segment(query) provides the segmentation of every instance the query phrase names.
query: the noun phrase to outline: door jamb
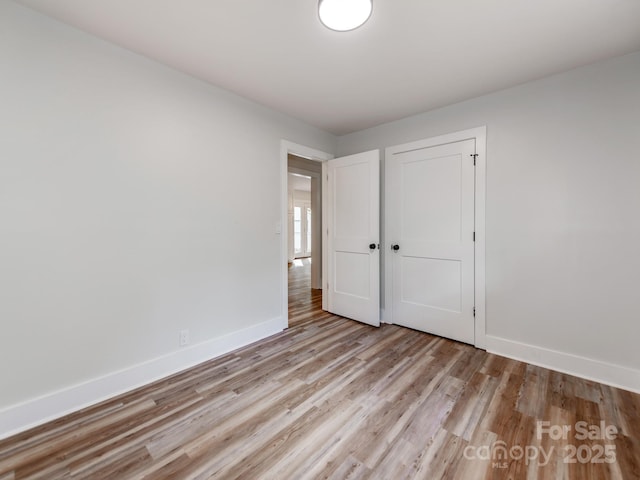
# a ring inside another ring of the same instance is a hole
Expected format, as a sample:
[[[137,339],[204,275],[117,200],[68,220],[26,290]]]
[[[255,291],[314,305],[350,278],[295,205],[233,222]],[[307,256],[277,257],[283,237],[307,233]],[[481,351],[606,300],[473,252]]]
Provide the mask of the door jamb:
[[[385,148],[385,167],[388,168],[387,160],[394,154],[472,139],[476,140],[476,154],[475,185],[475,251],[474,259],[475,309],[474,344],[477,348],[486,349],[486,281],[485,277],[486,267],[485,263],[486,245],[485,215],[486,209],[486,126],[474,128]],[[392,271],[391,256],[385,254],[384,264],[385,276],[385,322],[393,324],[392,305]],[[385,195],[385,216],[386,218],[389,206],[388,191]],[[385,223],[385,239],[390,238],[389,226]],[[381,250],[386,253],[386,249]]]
[[[292,154],[313,160],[322,162],[334,158],[334,155],[313,148],[298,144],[282,139],[280,147],[280,166],[281,186],[280,199],[281,209],[279,227],[280,236],[281,300],[281,309],[282,329],[288,328],[288,270],[287,266],[288,254],[287,250],[288,236],[288,155]],[[325,252],[326,242],[323,242],[323,262],[326,257]],[[325,298],[324,277],[324,271],[323,274],[323,303]]]

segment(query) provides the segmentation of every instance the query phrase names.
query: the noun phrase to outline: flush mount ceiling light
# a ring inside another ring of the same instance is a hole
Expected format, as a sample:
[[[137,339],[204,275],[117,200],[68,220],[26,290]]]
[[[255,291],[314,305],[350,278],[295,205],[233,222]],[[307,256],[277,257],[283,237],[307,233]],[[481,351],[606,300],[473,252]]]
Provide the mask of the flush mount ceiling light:
[[[320,19],[323,24],[330,29],[338,31],[347,31],[355,29],[364,24],[370,17],[372,10],[372,0],[319,0],[318,10]]]

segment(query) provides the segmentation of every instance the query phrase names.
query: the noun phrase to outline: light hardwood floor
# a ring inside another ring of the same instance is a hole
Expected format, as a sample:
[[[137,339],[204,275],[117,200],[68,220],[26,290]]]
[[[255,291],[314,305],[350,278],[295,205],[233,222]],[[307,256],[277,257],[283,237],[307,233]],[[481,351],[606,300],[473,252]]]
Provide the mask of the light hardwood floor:
[[[29,478],[152,479],[193,479],[214,478],[275,479],[356,478],[387,479],[640,479],[640,395],[492,355],[459,343],[387,324],[378,329],[320,311],[320,293],[309,290],[306,265],[290,268],[290,304],[291,326],[287,331],[138,390],[0,442],[0,480]],[[574,426],[581,421],[588,425],[609,425],[618,431],[615,439],[580,439]],[[538,438],[537,421],[573,429],[556,441],[546,434]],[[522,452],[549,456],[535,460],[517,459]],[[615,458],[612,463],[592,463]],[[577,463],[564,463],[574,457]]]

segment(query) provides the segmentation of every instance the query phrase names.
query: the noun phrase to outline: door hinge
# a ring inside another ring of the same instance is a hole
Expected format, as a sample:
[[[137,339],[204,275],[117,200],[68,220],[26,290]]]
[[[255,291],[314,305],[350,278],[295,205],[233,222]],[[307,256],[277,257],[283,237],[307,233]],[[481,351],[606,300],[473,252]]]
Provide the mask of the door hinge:
[[[474,154],[469,155],[473,157],[473,165],[476,166],[476,160],[479,154],[476,153]]]
[[[477,241],[476,240],[476,233],[474,230],[473,235],[473,242]]]
[[[473,315],[475,318],[476,314],[476,307],[473,307]]]

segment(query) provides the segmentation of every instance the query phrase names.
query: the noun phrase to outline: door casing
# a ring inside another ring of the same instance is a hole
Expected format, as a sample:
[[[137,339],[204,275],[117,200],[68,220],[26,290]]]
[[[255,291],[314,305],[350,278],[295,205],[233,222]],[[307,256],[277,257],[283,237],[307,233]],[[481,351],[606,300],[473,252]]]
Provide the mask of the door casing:
[[[282,329],[288,328],[288,269],[287,265],[288,255],[288,161],[288,155],[291,154],[321,162],[334,158],[334,155],[309,147],[291,142],[283,139],[280,145],[280,177],[281,181],[280,210],[280,218],[274,227],[276,234],[280,236],[280,266],[281,302],[281,311],[280,316]],[[326,254],[326,247],[322,241],[323,263],[325,262]],[[324,293],[324,277],[323,280],[323,309],[326,295]]]
[[[390,158],[395,154],[472,139],[476,140],[475,205],[474,284],[475,321],[474,330],[474,345],[479,348],[486,349],[486,332],[485,297],[486,293],[485,280],[485,218],[486,186],[486,126],[475,128],[385,148],[385,158]],[[392,258],[389,252],[390,245],[385,242],[391,238],[390,223],[384,222],[384,237],[382,250],[384,270],[384,307],[382,311],[382,320],[386,323],[393,323],[392,308],[393,304],[392,291],[393,286],[392,271]],[[385,190],[384,195],[384,217],[390,211],[389,196]],[[384,184],[385,189],[389,186]]]

